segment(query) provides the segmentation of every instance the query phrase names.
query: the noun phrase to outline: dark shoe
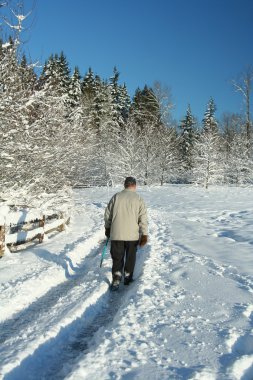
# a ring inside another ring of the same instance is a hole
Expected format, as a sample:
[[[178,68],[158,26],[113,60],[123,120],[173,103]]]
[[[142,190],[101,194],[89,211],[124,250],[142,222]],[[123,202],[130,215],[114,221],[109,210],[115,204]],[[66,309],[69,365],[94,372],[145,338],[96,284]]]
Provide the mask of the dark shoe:
[[[116,274],[114,275],[113,276],[113,280],[111,286],[111,290],[118,290],[121,280],[121,275],[117,274]]]
[[[133,279],[132,276],[125,276],[124,281],[124,285],[129,285],[132,281],[133,283]]]
[[[119,284],[112,283],[110,287],[111,291],[117,291],[119,288]]]

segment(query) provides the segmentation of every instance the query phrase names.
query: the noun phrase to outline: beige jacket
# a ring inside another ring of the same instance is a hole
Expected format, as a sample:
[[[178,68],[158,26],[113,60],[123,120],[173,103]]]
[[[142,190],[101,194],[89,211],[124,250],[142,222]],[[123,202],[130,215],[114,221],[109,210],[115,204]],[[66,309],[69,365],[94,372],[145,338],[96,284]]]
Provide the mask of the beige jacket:
[[[143,199],[134,191],[129,189],[124,189],[124,190],[114,195],[110,201],[105,211],[104,219],[105,221],[105,228],[111,228],[110,236],[111,240],[131,241],[135,241],[139,240],[140,235],[148,235],[147,209]]]

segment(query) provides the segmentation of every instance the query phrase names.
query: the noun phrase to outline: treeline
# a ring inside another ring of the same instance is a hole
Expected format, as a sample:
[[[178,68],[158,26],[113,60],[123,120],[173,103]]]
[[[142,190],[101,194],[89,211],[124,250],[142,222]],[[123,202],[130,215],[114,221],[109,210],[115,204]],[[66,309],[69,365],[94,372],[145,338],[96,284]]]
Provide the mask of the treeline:
[[[240,184],[253,182],[253,165],[251,124],[240,115],[232,114],[224,116],[222,122],[218,123],[215,117],[216,108],[213,98],[209,101],[201,125],[197,124],[189,105],[184,119],[177,124],[171,118],[171,105],[169,93],[157,82],[152,88],[148,86],[136,90],[134,97],[130,98],[125,84],[120,84],[118,71],[115,67],[112,75],[107,81],[94,74],[91,67],[82,78],[78,68],[71,74],[67,60],[63,53],[52,55],[46,62],[40,73],[36,74],[34,66],[28,63],[25,56],[19,59],[19,42],[10,38],[6,43],[0,42],[0,150],[1,199],[11,199],[13,203],[24,203],[31,204],[33,200],[63,190],[62,195],[70,186],[89,186],[122,183],[125,176],[132,175],[136,177],[139,183],[145,185],[171,183],[193,183],[202,184],[207,187],[211,184]]]

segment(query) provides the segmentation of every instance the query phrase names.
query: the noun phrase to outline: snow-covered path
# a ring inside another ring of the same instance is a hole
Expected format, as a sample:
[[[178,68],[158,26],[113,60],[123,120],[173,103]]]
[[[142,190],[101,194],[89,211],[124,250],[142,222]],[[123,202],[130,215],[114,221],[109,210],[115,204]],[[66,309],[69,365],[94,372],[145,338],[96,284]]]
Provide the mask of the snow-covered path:
[[[135,274],[136,280],[128,289],[123,286],[117,294],[108,291],[111,261],[108,254],[103,269],[99,270],[100,253],[102,248],[103,226],[102,216],[105,205],[113,193],[103,189],[81,191],[76,194],[78,209],[69,232],[54,237],[41,245],[5,258],[0,261],[1,294],[0,350],[1,376],[5,379],[165,379],[234,379],[253,380],[253,261],[252,254],[253,232],[253,210],[252,189],[216,188],[209,191],[189,187],[171,186],[163,189],[155,188],[140,191],[149,205],[150,233],[150,243],[146,248],[139,250]]]

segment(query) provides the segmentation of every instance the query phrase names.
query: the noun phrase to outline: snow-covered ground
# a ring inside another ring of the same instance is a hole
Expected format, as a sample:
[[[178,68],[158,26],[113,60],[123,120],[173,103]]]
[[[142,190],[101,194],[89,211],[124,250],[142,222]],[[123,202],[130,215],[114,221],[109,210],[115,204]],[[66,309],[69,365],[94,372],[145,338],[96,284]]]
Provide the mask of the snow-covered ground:
[[[138,252],[134,283],[127,287],[122,284],[118,293],[109,292],[111,259],[108,252],[102,269],[98,268],[104,241],[103,214],[106,204],[117,189],[88,189],[75,192],[76,205],[70,227],[67,231],[51,237],[40,245],[4,256],[0,261],[0,377],[6,380],[53,379],[83,380],[88,379],[146,379],[182,379],[253,380],[253,203],[252,188],[214,187],[207,191],[201,188],[186,186],[167,186],[163,188],[155,187],[139,190],[148,205],[150,243]]]

